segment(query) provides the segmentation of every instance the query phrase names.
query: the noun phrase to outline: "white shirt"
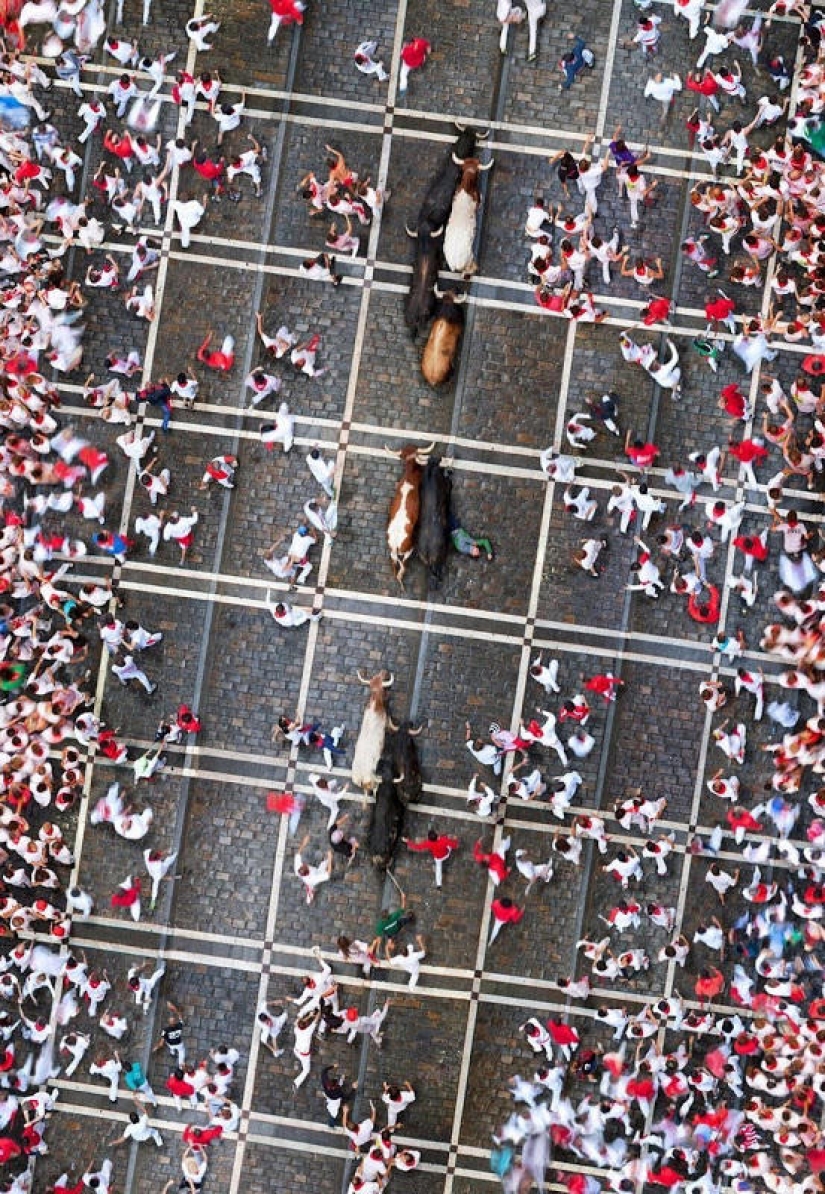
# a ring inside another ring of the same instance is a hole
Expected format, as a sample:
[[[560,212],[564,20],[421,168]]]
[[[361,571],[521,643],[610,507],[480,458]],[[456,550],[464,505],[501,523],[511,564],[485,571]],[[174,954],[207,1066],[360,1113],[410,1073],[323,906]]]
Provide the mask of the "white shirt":
[[[192,228],[196,226],[205,213],[205,208],[196,198],[188,201],[175,201],[174,206],[175,213],[182,228]]]
[[[669,102],[675,93],[682,90],[682,83],[678,73],[671,76],[663,77],[660,81],[649,77],[644,90],[644,97],[651,97],[663,102]]]
[[[150,1127],[148,1115],[144,1113],[137,1122],[129,1121],[126,1125],[123,1131],[123,1136],[134,1140],[137,1142],[143,1142],[149,1139],[153,1136],[155,1130]]]

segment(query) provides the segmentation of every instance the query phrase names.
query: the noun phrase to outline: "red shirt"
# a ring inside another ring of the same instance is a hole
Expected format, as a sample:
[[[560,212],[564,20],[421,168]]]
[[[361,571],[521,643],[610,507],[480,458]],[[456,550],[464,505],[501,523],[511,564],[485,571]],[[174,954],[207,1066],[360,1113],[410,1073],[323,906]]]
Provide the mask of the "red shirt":
[[[166,1088],[172,1094],[179,1097],[191,1097],[195,1092],[195,1087],[190,1083],[182,1079],[178,1079],[173,1072],[165,1083]]]
[[[120,889],[111,896],[111,905],[115,907],[127,907],[133,905],[140,899],[141,889],[141,883],[139,877],[130,888],[124,889]]]
[[[737,536],[733,541],[733,545],[746,555],[751,556],[758,561],[763,562],[768,558],[768,549],[767,544],[763,542],[761,538],[757,537]]]
[[[688,89],[706,96],[711,96],[716,94],[720,89],[715,77],[707,70],[702,80],[698,80],[688,78],[685,85]]]
[[[729,442],[729,453],[742,463],[762,463],[768,457],[768,452],[764,445],[759,444],[753,440],[744,440],[739,443]]]
[[[430,43],[423,38],[415,38],[403,47],[401,53],[401,60],[411,69],[415,69],[423,65],[431,48]]]
[[[107,133],[103,140],[104,148],[123,160],[133,156],[134,152],[131,141],[127,135],[122,136],[118,142],[113,142],[111,134]]]
[[[737,828],[745,828],[760,832],[762,825],[755,819],[749,811],[745,810],[739,813],[729,810],[726,814],[726,818],[731,828],[735,830]]]
[[[303,24],[303,10],[297,7],[294,0],[270,0],[270,5],[272,13],[278,16],[286,23],[295,22],[299,24]]]
[[[503,905],[502,900],[493,900],[491,906],[491,911],[496,920],[505,923],[518,923],[523,917],[525,911],[514,905],[510,906]]]
[[[722,321],[732,314],[735,309],[735,302],[724,296],[719,296],[719,298],[708,301],[705,305],[705,311],[706,317],[710,320]]]
[[[669,316],[671,304],[670,300],[666,298],[655,298],[648,304],[646,313],[643,317],[643,323],[648,326],[661,321],[667,320]]]
[[[224,165],[223,161],[216,162],[210,159],[199,162],[193,159],[192,164],[193,168],[200,176],[209,181],[213,181],[221,177],[224,171]]]
[[[578,1044],[580,1038],[578,1032],[572,1027],[561,1021],[556,1021],[550,1019],[545,1023],[555,1044],[562,1045]]]
[[[563,707],[559,710],[558,719],[560,722],[568,720],[572,720],[578,722],[584,722],[588,717],[591,711],[590,707],[586,704],[577,703],[570,709]]]
[[[480,840],[474,844],[473,853],[474,860],[480,864],[485,866],[496,876],[499,881],[503,881],[510,873],[510,868],[507,867],[505,859],[500,855],[496,853],[485,853],[482,849]]]
[[[632,463],[637,467],[641,469],[645,469],[651,467],[660,453],[658,448],[655,444],[647,443],[639,447],[629,445],[626,450],[626,454]]]
[[[442,835],[434,840],[426,839],[420,842],[409,840],[405,843],[409,849],[416,852],[429,851],[434,859],[444,860],[450,856],[451,852],[459,846],[458,839]]]
[[[224,1129],[220,1126],[209,1127],[200,1129],[195,1136],[196,1125],[188,1125],[184,1130],[182,1136],[184,1143],[191,1145],[195,1148],[208,1145],[211,1141],[220,1137]]]
[[[52,1194],[83,1194],[84,1186],[82,1179],[72,1186],[60,1185],[55,1184]]]
[[[620,681],[610,676],[598,674],[587,680],[584,686],[588,691],[592,691],[608,697],[612,694],[613,688],[621,685]]]
[[[21,183],[38,177],[41,169],[39,164],[26,159],[18,166],[13,175],[15,182]]]
[[[22,1150],[20,1146],[10,1137],[0,1137],[0,1164],[4,1164],[21,1154]]]
[[[720,594],[717,586],[707,585],[708,597],[703,597],[700,602],[698,594],[692,593],[688,601],[687,612],[696,621],[702,623],[714,623],[718,621],[720,609]]]
[[[743,418],[746,407],[746,397],[741,392],[736,383],[731,383],[723,388],[720,395],[724,402],[724,409],[727,414],[735,418]]]

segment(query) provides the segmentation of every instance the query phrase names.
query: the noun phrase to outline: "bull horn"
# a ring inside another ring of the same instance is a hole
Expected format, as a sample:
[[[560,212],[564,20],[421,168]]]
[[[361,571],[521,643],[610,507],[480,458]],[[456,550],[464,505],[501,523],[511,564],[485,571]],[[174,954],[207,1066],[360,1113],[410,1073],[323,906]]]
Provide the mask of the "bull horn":
[[[362,675],[359,668],[357,671],[357,677],[361,683],[368,686],[370,682],[369,679],[365,679]]]
[[[387,454],[400,458],[401,456],[401,450],[395,450],[391,448],[385,444],[384,447]]]
[[[408,728],[408,733],[411,737],[415,737],[419,736],[422,732],[424,728],[423,722],[417,729]]]
[[[410,230],[406,222],[404,225],[407,235],[413,238],[418,238],[418,232]]]
[[[454,125],[457,130],[461,132],[465,131],[468,126],[458,121],[454,121]]]
[[[464,167],[464,159],[460,159],[453,150],[451,154],[453,163],[459,166]]]
[[[392,732],[398,732],[399,726],[394,723],[388,714],[387,719],[387,725]]]
[[[398,777],[393,777],[393,783],[396,785],[403,783],[405,778],[405,773],[402,772]]]
[[[437,229],[432,231],[430,234],[431,239],[435,239],[441,236],[444,230],[444,223]]]
[[[423,447],[417,450],[417,455],[429,456],[432,452],[436,445],[436,441],[432,441],[427,447]]]
[[[445,293],[444,291],[440,290],[436,282],[433,287],[433,291],[437,298],[443,298]]]
[[[494,163],[494,159],[491,158],[486,164],[479,163],[478,169],[482,172],[485,172],[491,168]]]
[[[391,687],[394,682],[394,674],[389,672],[389,678],[386,680],[382,680],[382,686],[386,688]]]
[[[453,303],[460,305],[466,303],[468,297],[466,293],[459,294],[454,292],[453,299]]]
[[[488,129],[483,133],[477,132],[476,135],[477,139],[482,141],[487,140],[490,136],[492,130]]]

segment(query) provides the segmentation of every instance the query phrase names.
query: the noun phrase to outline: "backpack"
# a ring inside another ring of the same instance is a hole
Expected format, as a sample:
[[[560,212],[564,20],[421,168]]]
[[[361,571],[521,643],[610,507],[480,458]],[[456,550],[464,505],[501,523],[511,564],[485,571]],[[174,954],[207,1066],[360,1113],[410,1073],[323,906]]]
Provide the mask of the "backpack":
[[[589,48],[585,47],[581,53],[582,60],[587,67],[591,69],[595,66],[595,55]]]

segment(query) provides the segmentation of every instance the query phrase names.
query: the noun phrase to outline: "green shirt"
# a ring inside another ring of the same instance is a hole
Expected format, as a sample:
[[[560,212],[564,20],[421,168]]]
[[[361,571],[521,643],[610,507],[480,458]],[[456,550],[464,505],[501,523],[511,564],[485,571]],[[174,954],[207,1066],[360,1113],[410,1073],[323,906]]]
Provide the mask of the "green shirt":
[[[124,1081],[128,1088],[133,1091],[138,1091],[146,1084],[146,1077],[138,1061],[134,1061],[124,1075]]]
[[[381,918],[376,923],[375,929],[376,935],[381,936],[391,937],[397,934],[406,922],[408,913],[403,909],[399,909]]]

